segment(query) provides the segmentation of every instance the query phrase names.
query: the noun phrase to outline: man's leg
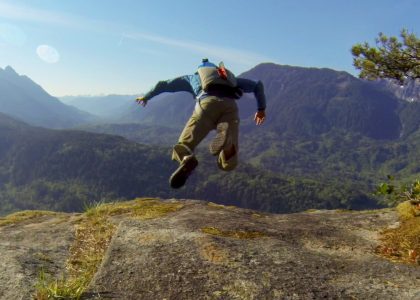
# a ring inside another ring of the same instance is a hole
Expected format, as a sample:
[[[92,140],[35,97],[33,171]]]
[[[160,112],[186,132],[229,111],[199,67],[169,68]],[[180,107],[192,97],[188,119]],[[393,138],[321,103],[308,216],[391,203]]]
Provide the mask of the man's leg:
[[[235,169],[238,163],[238,149],[239,151],[238,142],[238,138],[239,120],[233,120],[229,122],[227,133],[226,142],[222,150],[219,154],[217,164],[218,162],[218,166],[221,170],[228,171]]]
[[[194,150],[197,146],[214,127],[214,122],[211,117],[211,113],[205,113],[210,105],[207,103],[197,104],[193,113],[183,130],[177,143],[173,148],[172,159],[178,161],[180,165],[170,178],[170,185],[174,188],[179,188],[183,186],[187,179],[198,164],[198,162],[194,155]]]
[[[221,118],[219,119],[219,123],[218,127],[222,127],[225,131],[225,142],[219,154],[217,163],[218,163],[219,168],[225,171],[231,171],[237,166],[238,162],[238,156],[239,144],[238,140],[239,126],[239,119],[237,106],[235,101],[225,102],[225,112]],[[219,125],[223,123],[223,126]]]
[[[194,151],[197,146],[207,135],[215,126],[215,122],[211,118],[211,114],[206,112],[208,106],[205,102],[201,104],[197,104],[192,115],[186,124],[178,140],[178,142],[173,148],[172,159],[177,161],[181,163],[184,157],[190,155],[194,155]]]

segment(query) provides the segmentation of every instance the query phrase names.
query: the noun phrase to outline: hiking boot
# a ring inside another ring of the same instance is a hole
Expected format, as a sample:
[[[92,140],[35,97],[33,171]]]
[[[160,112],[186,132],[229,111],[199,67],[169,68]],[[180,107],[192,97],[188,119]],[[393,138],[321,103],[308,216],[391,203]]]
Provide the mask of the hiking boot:
[[[227,122],[223,122],[218,124],[216,128],[217,132],[217,133],[215,137],[209,146],[210,153],[213,155],[217,155],[221,152],[224,147],[226,143],[228,130],[229,129],[229,125]]]
[[[198,162],[194,155],[189,155],[184,157],[180,165],[176,171],[172,174],[169,181],[172,188],[177,189],[183,186],[188,178],[191,174],[193,170],[197,167],[198,163]]]

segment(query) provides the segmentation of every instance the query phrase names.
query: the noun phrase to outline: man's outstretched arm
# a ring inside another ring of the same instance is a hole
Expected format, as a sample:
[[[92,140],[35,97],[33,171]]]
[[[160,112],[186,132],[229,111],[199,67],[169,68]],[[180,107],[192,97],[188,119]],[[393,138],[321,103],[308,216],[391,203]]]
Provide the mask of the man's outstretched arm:
[[[254,93],[254,95],[257,101],[257,111],[254,117],[254,121],[256,122],[256,125],[260,125],[264,123],[266,117],[265,113],[266,105],[266,99],[264,91],[264,87],[261,81],[255,82],[257,81],[249,80],[251,79],[238,78],[237,80],[238,86],[243,92],[248,93]]]
[[[179,92],[183,91],[188,92],[194,94],[193,90],[189,82],[189,76],[182,76],[177,78],[165,81],[160,81],[148,92],[143,96],[137,98],[136,101],[139,104],[146,106],[147,102],[152,98],[162,93],[167,92]]]

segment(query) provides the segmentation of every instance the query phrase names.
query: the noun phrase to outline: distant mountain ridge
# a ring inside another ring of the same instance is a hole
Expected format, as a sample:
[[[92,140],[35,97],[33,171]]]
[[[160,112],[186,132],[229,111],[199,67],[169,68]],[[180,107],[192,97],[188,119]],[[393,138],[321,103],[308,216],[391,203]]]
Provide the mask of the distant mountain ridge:
[[[64,104],[54,97],[50,95],[40,86],[33,81],[28,77],[17,74],[13,68],[9,66],[4,69],[0,69],[0,112],[13,116],[23,121],[36,126],[55,128],[67,128],[84,123],[94,120],[92,116],[73,107]]]
[[[326,69],[296,67],[266,63],[257,66],[238,76],[255,80],[260,80],[264,83],[267,100],[267,121],[266,126],[277,132],[295,134],[302,137],[323,134],[335,129],[343,130],[360,134],[375,139],[398,139],[402,132],[405,120],[399,115],[400,109],[405,107],[406,103],[402,103],[391,91],[374,83],[358,79],[347,73]],[[146,108],[138,107],[134,102],[125,107],[125,111],[115,112],[114,122],[125,123],[131,122],[162,126],[167,126],[181,128],[192,112],[195,102],[191,94],[185,93],[165,93],[152,99]],[[251,122],[256,109],[256,102],[252,94],[246,94],[238,103],[243,127],[252,130]]]
[[[96,115],[102,117],[115,118],[115,111],[124,110],[128,106],[134,102],[136,96],[132,95],[108,95],[104,96],[68,96],[60,97],[59,100],[65,104],[74,106],[83,111],[85,111],[93,115]]]
[[[278,132],[309,136],[322,134],[334,129],[341,129],[361,134],[376,139],[395,139],[404,134],[415,131],[420,124],[408,113],[412,108],[406,109],[407,103],[401,103],[400,99],[410,97],[419,92],[418,84],[407,87],[404,97],[398,94],[401,90],[358,79],[347,73],[328,69],[307,68],[263,63],[238,76],[257,80],[261,80],[264,84],[267,97],[267,126]],[[134,102],[134,95],[115,95],[88,97],[62,97],[61,102],[56,98],[52,97],[39,86],[26,76],[20,76],[9,66],[4,70],[0,69],[0,87],[2,91],[0,98],[0,111],[20,119],[32,125],[54,128],[68,128],[87,123],[97,121],[91,114],[102,117],[101,123],[139,123],[177,128],[181,128],[190,115],[195,103],[192,95],[185,93],[166,93],[152,99],[146,108],[140,107]],[[249,125],[256,107],[252,94],[248,94],[238,102],[243,125]],[[74,104],[78,109],[62,103]],[[409,120],[404,119],[409,115]],[[406,113],[401,114],[405,109]]]

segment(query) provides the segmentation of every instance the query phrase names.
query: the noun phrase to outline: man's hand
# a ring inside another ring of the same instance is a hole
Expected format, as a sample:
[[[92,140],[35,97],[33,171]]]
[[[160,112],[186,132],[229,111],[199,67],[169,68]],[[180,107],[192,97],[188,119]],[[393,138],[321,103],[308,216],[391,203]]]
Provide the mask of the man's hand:
[[[263,111],[257,111],[255,115],[254,120],[256,123],[256,125],[260,125],[264,123],[265,119],[265,111],[261,110]]]
[[[144,107],[147,105],[147,101],[149,101],[143,96],[139,96],[141,97],[136,98],[136,102]]]

